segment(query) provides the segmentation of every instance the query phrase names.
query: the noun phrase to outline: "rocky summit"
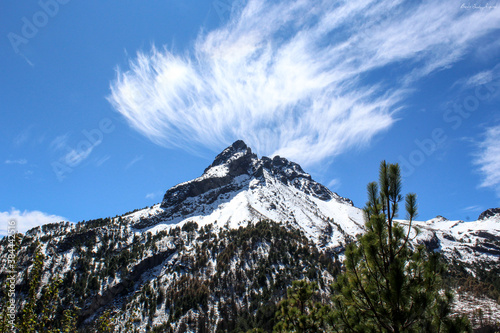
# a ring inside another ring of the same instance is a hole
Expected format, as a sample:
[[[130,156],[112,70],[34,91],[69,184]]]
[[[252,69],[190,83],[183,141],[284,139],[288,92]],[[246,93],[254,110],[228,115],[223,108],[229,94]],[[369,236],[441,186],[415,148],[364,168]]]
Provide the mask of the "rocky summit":
[[[202,176],[194,180],[174,186],[166,192],[161,207],[167,209],[176,210],[179,204],[183,203],[186,199],[201,196],[206,196],[215,200],[222,194],[232,191],[239,191],[244,190],[246,185],[253,180],[268,185],[274,181],[279,181],[285,186],[292,186],[305,193],[325,201],[333,198],[353,205],[349,199],[342,198],[332,192],[324,186],[312,180],[310,175],[304,172],[302,168],[297,164],[279,156],[272,158],[264,157],[260,160],[242,140],[235,142],[216,157],[213,163],[206,168]]]
[[[500,208],[490,208],[483,212],[479,215],[478,220],[482,220],[487,219],[494,216],[500,216]]]

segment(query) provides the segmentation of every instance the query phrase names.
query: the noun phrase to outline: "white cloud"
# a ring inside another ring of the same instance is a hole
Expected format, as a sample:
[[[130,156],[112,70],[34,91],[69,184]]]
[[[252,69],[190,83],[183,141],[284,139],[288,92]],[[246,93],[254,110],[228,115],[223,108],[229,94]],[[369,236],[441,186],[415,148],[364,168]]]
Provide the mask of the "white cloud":
[[[460,85],[463,89],[467,89],[476,87],[482,85],[486,85],[491,82],[499,78],[500,76],[500,64],[496,64],[493,68],[487,70],[481,71],[469,77],[463,78],[455,82],[453,86]]]
[[[65,167],[73,168],[79,165],[88,158],[94,149],[96,147],[101,143],[101,139],[91,143],[90,139],[81,140],[77,145],[71,146],[69,143],[69,133],[66,134],[58,136],[50,143],[50,147],[52,151],[61,155],[56,163],[62,163]],[[108,160],[111,156],[106,156],[99,158],[95,161],[95,165],[99,167]],[[62,175],[59,175],[60,179],[63,179]]]
[[[96,159],[95,164],[98,168],[99,167],[109,160],[111,157],[110,155],[106,155],[100,158]]]
[[[145,198],[148,199],[152,200],[158,198],[158,197],[162,197],[164,195],[164,191],[155,191],[157,192],[153,192],[146,194]]]
[[[166,49],[160,50],[153,48],[149,54],[139,53],[125,72],[119,71],[111,87],[110,102],[127,120],[132,127],[159,145],[189,149],[202,146],[217,150],[237,139],[243,139],[260,154],[285,156],[303,164],[313,164],[351,149],[368,144],[373,137],[393,125],[402,100],[412,88],[412,82],[435,71],[448,67],[463,57],[480,37],[500,27],[500,7],[487,11],[464,11],[456,1],[428,2],[359,0],[342,2],[297,0],[281,1],[249,0],[245,8],[221,28],[200,35],[190,53],[178,55]],[[374,70],[393,66],[390,75],[374,75]]]
[[[44,224],[64,221],[68,221],[63,217],[59,216],[45,213],[40,211],[21,211],[14,208],[11,208],[10,212],[0,212],[0,236],[8,235],[8,230],[9,222],[16,221],[17,231],[23,233],[30,229]]]
[[[5,160],[4,164],[16,164],[23,165],[27,163],[27,160],[25,159],[21,159],[17,160]]]
[[[129,169],[131,167],[135,164],[143,159],[143,157],[141,154],[140,156],[136,156],[125,166],[125,170]]]
[[[89,146],[83,149],[72,149],[63,157],[63,161],[70,167],[74,167],[78,165],[86,159],[87,159],[93,150],[95,146],[96,145],[87,145]]]
[[[68,146],[68,141],[69,135],[67,132],[66,134],[58,136],[51,142],[50,147],[52,150],[57,151],[64,149],[66,149]]]
[[[328,182],[327,187],[334,189],[338,189],[336,188],[340,187],[341,181],[339,179],[335,178]]]
[[[463,211],[470,212],[482,211],[485,209],[481,206],[477,205],[471,205],[473,206],[464,207],[466,208],[462,209]]]
[[[13,142],[15,146],[20,146],[29,141],[30,138],[32,134],[32,131],[34,127],[34,125],[30,125],[19,133],[14,139]]]
[[[483,187],[489,187],[494,188],[500,197],[500,125],[498,125],[487,129],[484,140],[479,145],[480,149],[474,163],[479,166],[479,170],[483,176],[483,180],[480,186]]]
[[[468,79],[466,83],[466,86],[476,86],[488,83],[492,81],[493,79],[493,73],[492,69],[487,71],[483,71],[476,74]]]

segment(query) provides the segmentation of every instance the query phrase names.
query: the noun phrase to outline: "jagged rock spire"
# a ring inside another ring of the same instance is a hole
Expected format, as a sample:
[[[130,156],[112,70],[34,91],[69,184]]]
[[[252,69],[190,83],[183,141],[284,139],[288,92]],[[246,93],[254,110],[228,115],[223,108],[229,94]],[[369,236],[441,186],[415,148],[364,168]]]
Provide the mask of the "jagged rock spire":
[[[211,165],[205,169],[204,174],[210,169],[219,165],[228,164],[232,165],[231,169],[236,169],[235,164],[240,165],[246,163],[248,167],[253,160],[257,160],[257,155],[253,153],[251,149],[241,140],[237,140],[230,146],[225,149],[219,154],[216,157]]]
[[[175,186],[167,191],[160,206],[166,209],[172,214],[177,212],[187,214],[191,212],[202,203],[210,203],[222,198],[228,193],[236,193],[247,190],[251,179],[262,186],[278,181],[288,187],[297,189],[308,195],[327,201],[332,198],[352,206],[352,201],[337,195],[324,186],[317,182],[297,164],[279,156],[258,158],[242,140],[238,140],[218,154],[211,165],[205,169],[203,175],[193,180]],[[195,197],[202,201],[197,204],[190,204],[194,199],[185,200]]]

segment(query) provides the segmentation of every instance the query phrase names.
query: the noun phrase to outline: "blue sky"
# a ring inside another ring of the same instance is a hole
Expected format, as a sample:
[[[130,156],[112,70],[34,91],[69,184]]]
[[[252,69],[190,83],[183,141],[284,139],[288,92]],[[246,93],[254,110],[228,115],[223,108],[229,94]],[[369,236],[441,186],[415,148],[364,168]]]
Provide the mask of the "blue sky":
[[[0,233],[4,234],[8,220],[16,219],[20,232],[42,223],[61,220],[78,221],[115,215],[160,202],[165,191],[175,184],[197,177],[221,150],[237,139],[243,139],[260,156],[281,155],[301,164],[314,178],[362,208],[366,199],[366,183],[377,179],[378,165],[382,159],[403,165],[404,191],[418,193],[421,220],[429,219],[439,214],[452,219],[474,220],[483,209],[500,206],[500,37],[500,6],[492,2],[430,1],[265,1],[215,0],[131,1],[5,0],[0,3],[0,53],[2,68],[0,79]]]

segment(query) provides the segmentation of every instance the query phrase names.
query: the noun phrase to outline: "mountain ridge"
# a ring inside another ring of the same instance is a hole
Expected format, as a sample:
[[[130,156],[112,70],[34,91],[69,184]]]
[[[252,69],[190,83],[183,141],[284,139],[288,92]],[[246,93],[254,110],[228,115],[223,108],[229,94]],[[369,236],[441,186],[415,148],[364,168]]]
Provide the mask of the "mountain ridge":
[[[364,231],[364,213],[349,200],[338,195],[316,181],[297,164],[279,156],[258,158],[243,141],[237,141],[217,155],[200,177],[178,184],[167,190],[161,203],[118,216],[73,224],[57,223],[32,229],[21,239],[17,282],[19,305],[26,297],[36,249],[45,255],[39,293],[56,275],[62,278],[61,305],[76,304],[80,309],[79,319],[82,332],[91,332],[99,317],[111,310],[118,332],[129,332],[133,327],[139,331],[184,332],[181,328],[190,327],[191,331],[208,332],[237,330],[236,317],[246,318],[248,324],[267,329],[264,322],[272,320],[276,303],[286,295],[286,288],[295,279],[318,280],[321,296],[327,299],[330,293],[328,286],[341,269],[345,247]],[[500,216],[494,208],[481,215],[482,219],[469,222],[448,220],[441,216],[427,221],[414,221],[413,225],[421,230],[411,230],[412,246],[423,244],[431,251],[440,252],[452,271],[485,284],[500,271]],[[6,256],[8,243],[5,237],[0,244],[0,251]],[[409,223],[404,220],[397,220],[407,229]]]
[[[211,223],[217,226],[234,228],[264,219],[293,223],[309,237],[317,245],[342,251],[347,243],[354,240],[364,229],[364,218],[362,210],[354,206],[352,201],[335,193],[316,181],[297,164],[279,156],[259,158],[242,140],[237,140],[216,156],[200,177],[178,184],[167,190],[161,203],[145,210],[145,214],[137,213],[131,215],[132,225],[139,230],[149,230],[156,232],[191,221],[196,222],[202,226]],[[496,240],[500,233],[496,218],[500,209],[488,209],[480,215],[477,221],[495,221],[489,225],[494,228],[493,233],[488,232],[485,224],[460,221],[451,221],[439,215],[434,219],[427,221],[414,221],[414,225],[425,231],[419,235],[414,234],[414,241],[430,245],[434,249],[442,248],[435,244],[447,244],[445,251],[451,251],[464,246],[459,242],[477,240],[477,235],[484,236],[479,242],[490,242],[487,247],[475,246],[475,250],[484,250],[479,255],[500,253],[500,245],[491,242],[492,237]],[[458,233],[454,231],[465,226],[469,226]],[[454,243],[448,244],[452,238]],[[470,255],[463,255],[470,259]]]
[[[234,228],[265,219],[293,223],[310,236],[316,244],[341,249],[363,230],[363,212],[354,206],[351,200],[340,196],[316,181],[297,164],[279,156],[258,158],[243,141],[238,140],[218,154],[211,165],[205,169],[202,175],[190,181],[180,183],[167,190],[161,203],[142,213],[137,213],[131,216],[133,226],[138,229],[159,231],[167,229],[171,225],[193,221],[202,226],[211,223],[220,227],[228,226]],[[326,237],[323,230],[331,230]]]
[[[352,200],[341,197],[324,186],[312,180],[311,175],[305,172],[300,165],[279,156],[274,156],[272,159],[265,156],[260,159],[252,151],[242,140],[237,140],[230,146],[217,155],[212,164],[206,168],[201,176],[191,181],[181,183],[168,190],[164,196],[161,206],[166,207],[174,203],[170,197],[180,197],[182,201],[188,197],[197,196],[217,187],[224,186],[236,177],[243,175],[247,175],[262,179],[265,170],[269,172],[276,178],[285,184],[291,184],[300,189],[300,180],[308,181],[310,186],[305,189],[307,195],[309,191],[320,199],[327,200],[334,197],[352,205]],[[188,186],[189,189],[182,188],[197,182],[196,186]],[[180,196],[176,191],[183,193]],[[205,181],[211,179],[214,181]],[[180,200],[176,198],[175,201]]]

